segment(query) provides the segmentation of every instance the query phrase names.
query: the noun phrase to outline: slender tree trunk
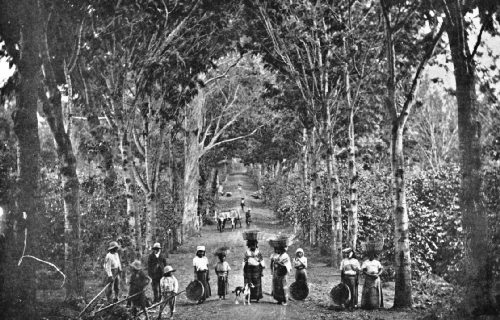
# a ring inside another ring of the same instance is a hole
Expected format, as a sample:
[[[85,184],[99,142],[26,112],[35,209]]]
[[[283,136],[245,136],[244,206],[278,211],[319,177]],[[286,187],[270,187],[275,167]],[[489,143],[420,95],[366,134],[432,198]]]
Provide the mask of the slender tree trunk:
[[[44,34],[41,43],[42,48],[41,53],[45,77],[46,92],[39,90],[39,97],[43,104],[43,110],[55,141],[60,167],[61,182],[62,186],[64,209],[64,221],[65,251],[64,256],[65,264],[64,269],[67,276],[66,291],[66,300],[72,300],[83,296],[84,291],[82,273],[82,245],[80,237],[80,225],[81,221],[79,201],[80,188],[76,170],[76,159],[73,149],[71,140],[64,128],[62,109],[61,96],[57,86],[49,51],[47,36],[47,31],[43,29]]]
[[[309,181],[308,155],[310,147],[308,145],[308,136],[307,129],[303,127],[302,132],[302,150],[301,148],[302,154],[301,160],[302,168],[301,176],[302,184],[303,188],[307,188]]]
[[[130,142],[127,131],[119,132],[120,143],[121,163],[122,174],[124,181],[126,201],[126,212],[128,219],[129,234],[131,234],[131,245],[134,251],[140,255],[142,255],[143,247],[141,228],[141,218],[140,213],[135,209],[134,192],[134,179],[132,165],[133,158],[132,157]]]
[[[151,249],[156,239],[156,228],[157,224],[156,220],[158,203],[157,202],[157,196],[155,192],[149,192],[146,196],[146,208],[145,235],[145,245],[147,249]]]
[[[386,50],[388,69],[388,76],[387,85],[388,95],[386,99],[387,109],[392,119],[391,136],[391,173],[394,228],[395,266],[395,293],[394,307],[412,307],[411,262],[409,234],[409,221],[407,209],[405,187],[403,143],[403,135],[404,125],[408,115],[408,111],[403,111],[401,115],[398,114],[398,108],[396,100],[395,54],[393,38],[393,31],[390,25],[390,12],[385,12],[386,16]]]
[[[411,263],[409,233],[409,223],[406,200],[405,187],[404,167],[403,144],[403,126],[399,126],[399,121],[395,120],[393,123],[391,138],[391,159],[393,210],[393,216],[395,225],[394,234],[395,256],[395,266],[396,270],[395,279],[395,289],[398,294],[395,298],[394,307],[402,307],[411,306],[412,302],[411,288]]]
[[[476,92],[476,67],[468,46],[464,17],[465,13],[461,11],[460,2],[447,0],[449,11],[447,19],[447,29],[456,83],[456,95],[458,107],[458,125],[459,145],[461,156],[461,169],[462,175],[460,201],[465,238],[464,242],[466,246],[465,254],[467,285],[467,295],[465,304],[470,312],[475,316],[487,314],[497,314],[491,294],[493,279],[493,275],[491,251],[491,243],[488,226],[487,212],[483,206],[482,191],[483,183],[482,179],[481,146],[481,123]]]
[[[0,297],[2,298],[0,305],[0,312],[5,318],[18,319],[33,319],[38,318],[36,307],[35,264],[29,260],[24,260],[20,267],[17,264],[23,252],[25,235],[27,235],[26,254],[37,255],[37,212],[39,197],[39,173],[40,145],[38,131],[37,108],[37,94],[40,81],[39,36],[39,30],[35,21],[39,20],[37,1],[21,0],[23,13],[20,17],[21,27],[21,40],[19,46],[20,55],[17,65],[19,73],[19,82],[16,109],[13,115],[14,129],[17,139],[17,175],[15,199],[15,211],[7,212],[8,228],[6,233],[5,254],[0,262],[1,272]]]
[[[311,181],[309,189],[309,205],[310,209],[309,230],[309,241],[312,247],[316,245],[317,231],[317,222],[318,200],[319,190],[321,190],[321,185],[318,185],[319,177],[317,167],[317,161],[315,152],[316,148],[316,129],[312,127],[310,136],[310,148],[309,157],[311,172]]]

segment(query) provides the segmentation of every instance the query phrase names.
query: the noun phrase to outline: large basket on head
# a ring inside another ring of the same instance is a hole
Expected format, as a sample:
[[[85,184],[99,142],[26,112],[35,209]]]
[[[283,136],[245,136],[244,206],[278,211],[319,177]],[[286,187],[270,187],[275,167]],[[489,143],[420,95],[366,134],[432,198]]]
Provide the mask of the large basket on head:
[[[342,283],[339,283],[339,284],[331,289],[330,294],[330,298],[332,303],[334,307],[342,307],[348,304],[351,298],[351,293],[349,288],[346,284]]]
[[[204,289],[203,285],[200,281],[196,280],[194,280],[190,282],[186,288],[186,295],[189,300],[194,301],[198,301],[203,297],[204,293]]]
[[[302,281],[296,281],[291,284],[289,288],[290,296],[295,300],[303,300],[308,296],[309,292],[309,288],[306,282]]]
[[[255,241],[259,240],[260,236],[259,238],[260,231],[258,230],[247,230],[242,233],[243,237],[244,240],[251,241]]]
[[[269,241],[269,245],[274,248],[285,247],[286,247],[290,246],[291,242],[291,239],[287,236],[285,236],[281,235],[274,239],[270,239]]]
[[[361,247],[363,251],[368,252],[381,252],[383,249],[384,244],[384,240],[383,239],[381,240],[370,240],[362,242],[361,243]]]
[[[215,256],[224,255],[225,255],[229,254],[230,250],[228,247],[222,246],[224,247],[220,247],[215,250],[214,253]]]

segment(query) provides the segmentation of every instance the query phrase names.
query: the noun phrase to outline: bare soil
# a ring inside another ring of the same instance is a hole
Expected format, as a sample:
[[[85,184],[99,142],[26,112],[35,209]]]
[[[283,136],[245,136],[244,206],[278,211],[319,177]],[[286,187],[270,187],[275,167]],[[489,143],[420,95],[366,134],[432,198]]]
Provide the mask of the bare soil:
[[[317,252],[300,243],[294,243],[289,249],[289,253],[292,257],[296,249],[302,247],[309,262],[308,275],[310,294],[304,301],[291,301],[285,306],[277,305],[271,296],[271,274],[268,268],[264,271],[263,284],[264,299],[250,305],[236,304],[232,293],[224,300],[218,299],[216,278],[213,268],[217,260],[213,253],[218,247],[225,246],[231,248],[227,258],[232,270],[229,274],[230,291],[243,284],[242,262],[245,244],[241,233],[247,228],[243,217],[241,226],[232,231],[230,226],[222,232],[218,231],[215,224],[203,226],[199,235],[190,239],[168,258],[168,263],[176,269],[175,275],[179,282],[180,290],[184,290],[193,277],[192,260],[197,245],[206,245],[208,259],[211,263],[211,281],[212,295],[204,304],[189,301],[183,293],[177,298],[177,308],[174,319],[195,319],[199,320],[230,319],[248,320],[253,319],[367,319],[379,320],[386,319],[396,320],[423,319],[424,315],[414,310],[389,310],[393,303],[394,291],[393,283],[384,283],[384,301],[386,309],[371,311],[358,309],[351,312],[333,310],[330,306],[329,293],[332,287],[340,282],[340,273],[327,265],[327,259]],[[259,247],[265,258],[266,265],[269,266],[269,258],[272,251],[266,240],[280,233],[291,234],[292,228],[283,224],[259,199],[254,199],[250,195],[257,191],[241,164],[235,164],[236,170],[229,175],[224,185],[224,192],[231,192],[233,196],[220,198],[218,204],[219,208],[238,208],[242,196],[245,197],[246,206],[252,208],[252,224],[249,228],[262,230],[263,238],[259,243]],[[79,312],[66,310],[66,315],[61,315],[61,308],[54,317],[50,315],[60,302],[63,296],[62,290],[56,291],[39,291],[38,298],[52,307],[47,310],[45,319],[75,318]],[[102,287],[102,283],[99,279],[86,282],[89,301]],[[149,313],[150,319],[157,319],[158,309]],[[168,307],[161,318],[168,319]],[[289,285],[293,280],[293,275],[289,275]],[[151,288],[148,288],[148,296],[152,296]],[[102,298],[100,304],[106,305]],[[237,187],[241,185],[241,192]]]

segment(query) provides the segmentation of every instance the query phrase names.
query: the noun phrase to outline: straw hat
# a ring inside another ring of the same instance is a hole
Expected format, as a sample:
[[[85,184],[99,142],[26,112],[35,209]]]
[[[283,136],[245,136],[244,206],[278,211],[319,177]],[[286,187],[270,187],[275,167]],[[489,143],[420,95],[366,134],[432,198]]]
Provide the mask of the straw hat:
[[[108,250],[108,251],[113,249],[115,248],[119,248],[119,244],[115,241],[114,241],[110,242],[110,243],[107,250]]]
[[[170,272],[174,272],[177,270],[173,269],[170,265],[168,266],[166,266],[163,271],[164,274]]]
[[[205,246],[197,246],[196,251],[206,251]]]
[[[155,249],[161,249],[161,247],[160,243],[157,242],[156,244],[155,242],[152,248]]]
[[[130,267],[131,267],[136,270],[141,270],[142,268],[142,263],[138,260],[133,261],[130,265]]]

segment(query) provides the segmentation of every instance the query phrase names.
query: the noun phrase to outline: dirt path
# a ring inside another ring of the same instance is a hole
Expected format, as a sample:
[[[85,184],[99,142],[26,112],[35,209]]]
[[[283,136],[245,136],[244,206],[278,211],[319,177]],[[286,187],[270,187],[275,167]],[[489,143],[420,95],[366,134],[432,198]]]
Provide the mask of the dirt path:
[[[205,245],[207,249],[207,256],[211,263],[211,280],[212,296],[203,304],[199,305],[189,301],[183,294],[178,298],[176,319],[237,319],[241,320],[260,319],[387,319],[413,319],[417,318],[415,313],[396,312],[385,310],[368,312],[359,309],[353,312],[338,312],[329,309],[329,300],[327,294],[332,287],[340,281],[339,274],[324,263],[316,262],[310,258],[309,276],[311,293],[305,301],[292,301],[286,306],[278,306],[270,295],[271,289],[271,275],[268,268],[264,271],[263,284],[264,298],[258,303],[253,303],[249,306],[234,303],[234,294],[230,294],[227,300],[220,301],[217,296],[217,289],[213,266],[217,261],[213,254],[214,250],[225,245],[231,249],[227,259],[232,269],[229,280],[230,291],[243,284],[242,258],[245,247],[245,242],[242,237],[242,232],[246,228],[243,220],[243,227],[232,231],[230,228],[221,233],[217,230],[216,225],[209,225],[202,228],[200,235],[187,241],[177,253],[171,254],[168,260],[177,270],[176,275],[182,291],[193,278],[192,261],[197,245]],[[284,233],[291,232],[276,219],[271,211],[263,205],[261,200],[254,199],[250,196],[256,189],[240,164],[236,164],[233,173],[229,175],[223,190],[232,192],[232,197],[222,197],[218,204],[221,208],[238,207],[242,193],[245,198],[246,206],[252,208],[252,224],[250,228],[256,228],[262,231],[264,240],[259,241],[259,247],[265,258],[266,266],[269,266],[269,257],[272,251],[266,240],[280,232]],[[295,244],[288,249],[291,256],[299,244]],[[241,195],[238,189],[238,183],[242,186]],[[293,282],[293,276],[289,276],[289,283]],[[150,315],[156,317],[157,313]]]

